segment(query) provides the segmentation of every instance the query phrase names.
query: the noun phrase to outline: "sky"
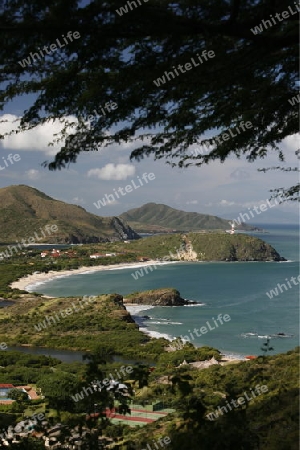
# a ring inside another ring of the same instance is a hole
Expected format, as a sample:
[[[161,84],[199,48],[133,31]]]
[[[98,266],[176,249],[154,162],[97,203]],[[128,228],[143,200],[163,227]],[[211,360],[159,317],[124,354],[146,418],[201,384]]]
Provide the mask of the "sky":
[[[276,152],[270,152],[268,156],[253,163],[247,162],[246,158],[231,157],[223,163],[216,161],[202,167],[190,167],[186,169],[172,168],[162,159],[155,162],[151,156],[139,162],[130,162],[129,156],[133,148],[132,144],[116,145],[94,152],[83,152],[78,158],[77,163],[59,171],[50,171],[42,166],[43,161],[52,159],[59,147],[48,147],[54,133],[60,131],[60,126],[58,122],[46,124],[28,132],[13,135],[0,141],[0,188],[11,185],[24,184],[35,188],[56,199],[81,206],[91,213],[103,216],[111,216],[118,215],[130,209],[139,207],[149,202],[162,203],[177,209],[215,215],[233,220],[239,214],[249,211],[267,201],[271,196],[270,188],[289,187],[298,182],[298,172],[286,172],[278,171],[258,172],[258,168],[270,167],[279,165],[296,167],[298,162],[295,153],[299,146],[299,138],[291,135],[280,144],[286,159],[284,165],[279,162]],[[276,206],[273,199],[270,206],[258,215],[254,212],[249,223],[297,223],[297,202],[287,202]],[[0,134],[13,128],[13,122],[20,117],[25,106],[24,101],[20,99],[7,106],[0,119],[7,121],[0,124]],[[110,201],[97,207],[97,201],[110,195]],[[12,163],[7,159],[9,154],[18,155]],[[200,150],[195,146],[190,148],[191,152]],[[124,190],[126,185],[132,185],[131,189]]]

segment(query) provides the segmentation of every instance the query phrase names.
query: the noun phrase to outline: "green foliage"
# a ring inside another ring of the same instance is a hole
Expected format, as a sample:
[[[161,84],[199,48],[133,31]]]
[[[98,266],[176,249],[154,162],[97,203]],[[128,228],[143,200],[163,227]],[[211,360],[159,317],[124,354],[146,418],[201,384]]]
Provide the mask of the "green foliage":
[[[12,389],[7,393],[7,397],[11,399],[16,401],[17,403],[22,404],[28,401],[28,395],[27,393],[22,391],[19,389]]]
[[[241,234],[201,234],[191,233],[188,235],[194,250],[199,254],[200,252],[203,256],[202,260],[218,260],[223,261],[227,260],[232,261],[258,261],[279,260],[280,256],[273,247],[260,239],[249,235]]]
[[[165,352],[160,355],[158,362],[158,369],[162,366],[171,367],[175,367],[182,363],[185,361],[189,363],[197,361],[202,361],[210,359],[213,357],[217,360],[221,360],[221,356],[220,351],[211,347],[205,346],[197,348],[191,344],[187,343],[179,350],[169,352]]]
[[[263,365],[259,360],[247,361],[223,366],[215,365],[203,370],[190,369],[187,365],[177,369],[164,369],[168,376],[168,383],[161,381],[160,377],[155,376],[155,371],[151,377],[150,388],[156,398],[164,399],[167,404],[171,400],[171,406],[176,408],[176,412],[155,423],[147,425],[146,429],[133,430],[125,437],[131,442],[137,442],[145,447],[147,442],[157,441],[158,436],[162,435],[170,437],[172,449],[177,450],[199,449],[199,441],[203,450],[230,450],[234,449],[253,450],[297,450],[299,439],[299,393],[298,389],[299,373],[299,348],[284,354],[265,357]],[[246,399],[245,404],[237,407],[227,407],[227,412],[223,411],[216,420],[210,420],[206,417],[208,413],[215,411],[220,406],[226,407],[231,400],[237,400],[241,395]],[[257,385],[267,387],[267,392],[252,396]],[[250,402],[245,398],[245,391],[250,397]]]
[[[46,398],[49,403],[49,407],[59,410],[70,411],[68,410],[74,411],[74,403],[70,395],[76,394],[80,388],[80,384],[78,379],[74,375],[63,372],[58,370],[54,372],[43,376],[39,379],[37,383],[37,387],[40,388],[42,393]]]
[[[81,207],[75,205],[71,205],[51,198],[36,189],[23,185],[18,186],[11,186],[0,189],[0,215],[1,243],[11,243],[25,239],[25,244],[28,243],[27,239],[31,237],[38,243],[59,243],[63,244],[70,243],[88,243],[105,242],[110,239],[117,240],[123,240],[125,234],[134,240],[139,236],[118,218],[110,217],[101,217],[87,212]],[[24,247],[17,248],[8,253],[16,254],[24,251]],[[44,226],[51,226],[56,225],[58,231],[46,230]],[[3,247],[3,251],[10,250]]]
[[[132,209],[124,213],[119,216],[123,219],[133,228],[138,232],[143,232],[152,230],[161,227],[169,230],[170,231],[186,231],[209,230],[227,230],[229,226],[228,220],[222,219],[218,217],[205,214],[201,214],[194,212],[187,212],[175,209],[163,204],[147,203],[141,207]],[[243,226],[237,226],[238,229],[250,229],[254,228],[243,224]]]
[[[18,302],[14,305],[0,310],[0,335],[9,346],[24,344],[36,346],[74,349],[72,350],[96,351],[98,346],[112,353],[137,358],[147,356],[153,360],[158,356],[160,347],[153,346],[149,355],[145,355],[145,349],[140,344],[149,342],[150,338],[140,331],[120,302],[122,298],[117,294],[112,295],[103,295],[98,297],[79,312],[75,312],[71,315],[66,315],[58,323],[46,322],[46,328],[41,327],[39,332],[34,326],[44,322],[47,317],[59,315],[60,311],[64,311],[73,303],[78,304],[78,298],[43,299],[43,303],[39,298],[26,295],[26,302]],[[22,375],[15,372],[13,376],[26,377],[26,371]],[[32,357],[32,365],[36,358]]]
[[[27,130],[58,117],[63,124],[61,133],[53,142],[61,144],[61,150],[50,164],[46,162],[50,169],[62,168],[75,161],[82,151],[91,151],[114,144],[132,143],[140,145],[131,153],[136,160],[152,155],[156,159],[166,158],[179,167],[205,164],[215,160],[223,162],[231,155],[238,157],[244,154],[250,162],[265,157],[268,151],[276,152],[280,161],[284,159],[280,144],[285,138],[298,132],[298,109],[287,101],[298,94],[298,25],[296,13],[257,33],[250,31],[264,20],[293,6],[289,0],[275,1],[235,1],[217,0],[195,3],[186,0],[170,1],[142,2],[126,13],[118,14],[115,10],[124,5],[118,0],[103,2],[94,0],[83,5],[76,0],[66,2],[63,9],[54,2],[51,6],[39,0],[16,0],[3,5],[0,15],[4,45],[1,49],[3,91],[1,95],[1,107],[25,93],[31,99],[30,106],[22,113],[21,130]],[[33,60],[28,55],[52,44],[57,38],[68,33],[71,25],[79,33],[80,39],[74,39],[61,49]],[[205,134],[212,131],[221,140],[212,141],[208,151],[190,154],[190,145],[203,145],[206,140]],[[107,103],[114,102],[117,107],[96,116],[94,112]],[[242,121],[251,125],[238,133],[233,133]],[[160,83],[153,82],[161,77],[166,79]],[[188,62],[192,70],[183,69]],[[227,132],[227,138],[222,138],[222,132]],[[21,61],[29,57],[29,64]],[[172,76],[164,74],[172,70]],[[197,67],[190,65],[193,60]],[[184,72],[178,72],[180,66]]]
[[[54,358],[42,355],[34,355],[8,350],[4,352],[0,352],[0,383],[8,383],[16,385],[26,385],[29,383],[36,383],[39,378],[44,374],[49,373],[49,368],[54,366],[55,367],[61,364],[61,361]]]
[[[197,259],[204,261],[254,261],[279,260],[280,256],[272,246],[257,238],[246,234],[210,233],[189,233],[183,237],[183,235],[177,234],[158,236],[153,236],[130,243],[131,249],[143,255],[154,259],[169,256],[170,260],[174,254],[174,259],[179,259],[177,252],[183,244],[187,242],[192,245],[193,249],[197,254]]]

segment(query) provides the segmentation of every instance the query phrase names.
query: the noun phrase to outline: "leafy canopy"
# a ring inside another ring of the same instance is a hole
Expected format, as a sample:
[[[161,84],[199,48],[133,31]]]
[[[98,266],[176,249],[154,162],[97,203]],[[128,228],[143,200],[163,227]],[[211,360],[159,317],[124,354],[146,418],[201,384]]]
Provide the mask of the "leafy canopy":
[[[77,0],[52,1],[40,0],[9,0],[0,11],[0,25],[2,36],[0,78],[5,86],[0,96],[0,107],[21,95],[35,94],[28,97],[31,105],[22,116],[20,130],[29,129],[47,121],[59,118],[64,126],[57,139],[62,145],[53,162],[44,162],[52,171],[75,161],[79,153],[85,150],[94,150],[116,143],[133,142],[135,147],[130,157],[137,160],[151,155],[156,159],[165,158],[173,165],[185,167],[191,164],[202,165],[216,159],[223,162],[231,153],[239,157],[244,154],[249,161],[265,157],[268,151],[277,151],[280,160],[285,159],[280,147],[281,140],[298,132],[297,100],[293,107],[288,100],[297,95],[298,63],[298,14],[291,14],[283,20],[282,11],[297,11],[296,6],[288,0],[225,0],[197,1],[137,0],[131,4],[118,0],[81,2]],[[225,131],[237,129],[242,121],[251,122],[252,127],[227,140],[212,141],[209,150],[197,154],[189,153],[189,146],[203,144],[206,131],[215,139]],[[216,56],[182,73],[176,69],[198,58],[205,51],[213,51]],[[50,53],[48,47],[58,39],[67,45]],[[172,71],[174,76],[159,86],[153,81]],[[258,33],[253,32],[255,27],[262,24],[262,19],[271,21]],[[286,198],[296,196],[297,186],[285,192]],[[69,40],[67,33],[71,31],[80,33],[80,38]],[[117,105],[109,110],[104,106],[111,102]],[[127,12],[120,13],[120,8],[127,5]],[[29,56],[41,50],[40,56]],[[24,59],[29,57],[30,63],[24,63]]]

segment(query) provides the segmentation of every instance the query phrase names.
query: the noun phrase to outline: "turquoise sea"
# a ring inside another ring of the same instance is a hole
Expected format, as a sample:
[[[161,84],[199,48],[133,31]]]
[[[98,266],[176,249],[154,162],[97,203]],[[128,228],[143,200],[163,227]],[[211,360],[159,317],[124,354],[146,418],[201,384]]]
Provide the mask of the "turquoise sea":
[[[169,307],[138,307],[133,312],[143,330],[156,337],[163,336],[170,338],[181,336],[188,336],[189,330],[193,333],[194,340],[190,340],[197,346],[207,345],[215,347],[228,354],[239,355],[257,355],[262,353],[260,347],[271,334],[271,344],[275,353],[285,352],[299,345],[299,287],[290,282],[290,288],[286,282],[299,275],[299,248],[298,227],[294,225],[268,226],[262,226],[268,233],[252,233],[270,244],[289,261],[277,263],[273,262],[188,263],[176,263],[164,265],[136,280],[131,275],[137,268],[111,270],[70,276],[56,279],[36,285],[32,289],[47,295],[60,296],[92,295],[117,292],[123,295],[136,291],[167,287],[173,287],[179,290],[182,297],[204,303],[202,306]],[[271,299],[265,294],[278,285],[285,283],[288,289],[282,288],[283,292]],[[232,320],[216,327],[213,320],[220,314],[228,314]],[[213,329],[198,337],[193,330],[207,325],[207,320]],[[145,315],[150,318],[145,320],[140,318]],[[277,333],[285,334],[277,337]]]

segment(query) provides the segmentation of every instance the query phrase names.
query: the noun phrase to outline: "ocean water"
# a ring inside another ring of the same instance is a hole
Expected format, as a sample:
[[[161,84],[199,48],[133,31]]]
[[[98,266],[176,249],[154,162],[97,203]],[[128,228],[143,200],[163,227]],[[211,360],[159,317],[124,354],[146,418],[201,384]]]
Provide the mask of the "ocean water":
[[[261,347],[266,340],[267,336],[271,336],[271,344],[274,350],[271,354],[289,351],[299,344],[299,287],[289,280],[299,275],[299,248],[298,227],[290,225],[272,226],[262,226],[268,233],[252,233],[270,244],[289,261],[277,263],[273,262],[188,263],[176,263],[163,265],[136,280],[131,275],[139,268],[119,269],[70,276],[53,280],[37,285],[34,289],[47,295],[60,296],[93,295],[105,293],[119,293],[125,296],[132,292],[158,288],[173,287],[179,290],[182,297],[202,303],[196,306],[172,307],[139,307],[131,310],[143,330],[156,337],[164,336],[170,339],[180,336],[187,338],[197,346],[207,345],[212,346],[228,354],[239,355],[255,355],[262,354]],[[277,287],[279,294],[271,299],[265,293]],[[221,313],[221,319],[226,313],[231,319],[226,322],[216,319]],[[287,290],[281,286],[282,294],[278,288],[277,283],[286,284]],[[206,327],[207,331],[200,332],[200,327]],[[150,319],[143,319],[146,314]],[[276,336],[279,332],[285,334]]]

